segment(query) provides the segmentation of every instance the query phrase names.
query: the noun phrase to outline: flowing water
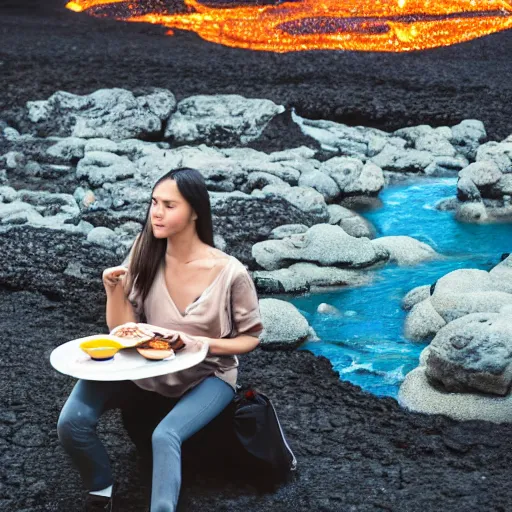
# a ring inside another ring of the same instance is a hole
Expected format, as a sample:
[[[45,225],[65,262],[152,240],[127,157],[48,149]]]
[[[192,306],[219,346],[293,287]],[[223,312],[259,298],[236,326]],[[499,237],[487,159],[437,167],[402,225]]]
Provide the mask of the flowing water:
[[[406,374],[418,365],[419,354],[426,344],[411,342],[402,335],[406,312],[400,307],[403,296],[414,287],[432,283],[450,271],[462,268],[489,270],[500,261],[501,253],[512,252],[512,224],[493,224],[481,225],[460,223],[455,220],[453,213],[436,210],[435,205],[440,199],[456,195],[456,178],[425,179],[388,187],[380,195],[384,205],[380,208],[363,214],[377,228],[377,236],[407,235],[427,243],[446,258],[409,267],[390,265],[375,271],[375,279],[370,285],[301,296],[287,299],[302,312],[316,332],[321,341],[306,343],[303,348],[328,358],[343,379],[351,382],[376,395],[397,397],[398,389]],[[339,317],[316,312],[319,304],[324,302],[339,308]]]

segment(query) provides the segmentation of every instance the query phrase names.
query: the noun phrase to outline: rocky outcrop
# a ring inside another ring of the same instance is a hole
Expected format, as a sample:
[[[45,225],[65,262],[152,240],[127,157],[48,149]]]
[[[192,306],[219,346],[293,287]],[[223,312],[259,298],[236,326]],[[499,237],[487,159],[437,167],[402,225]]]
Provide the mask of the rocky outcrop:
[[[430,293],[423,300],[415,302],[406,318],[405,325],[406,336],[410,339],[419,341],[429,339],[439,331],[445,324],[472,313],[498,313],[504,305],[512,304],[512,258],[509,256],[488,272],[475,269],[461,269],[450,272],[438,280],[430,289]]]
[[[470,269],[463,269],[452,272],[437,281],[424,300],[418,301],[411,296],[405,303],[410,304],[415,302],[406,320],[405,329],[406,336],[415,339],[433,338],[420,357],[420,366],[407,375],[400,389],[399,400],[407,407],[420,412],[441,413],[459,419],[482,419],[499,422],[512,420],[510,409],[512,373],[512,257],[509,256],[489,272]],[[420,293],[418,289],[412,291],[420,298],[425,292],[423,286]],[[504,397],[498,399],[492,396]]]
[[[329,266],[319,266],[313,263],[301,262],[303,263],[295,263],[285,268],[270,271],[258,270],[253,272],[253,279],[259,291],[263,293],[299,293],[309,291],[319,291],[323,288],[328,287],[358,286],[368,284],[373,280],[372,272],[363,270],[347,269]]]
[[[113,140],[120,140],[135,137],[145,139],[160,136],[164,123],[176,106],[174,95],[170,91],[163,89],[154,89],[148,93],[136,96],[132,92],[122,89],[101,89],[88,95],[81,96],[62,91],[58,91],[47,100],[31,101],[27,103],[29,119],[34,123],[39,135],[44,136],[54,135],[64,137],[69,136],[83,138],[103,137]]]
[[[512,306],[502,308],[499,313],[473,313],[455,320],[439,331],[429,346],[426,362],[426,375],[431,382],[441,384],[446,391],[453,392],[468,392],[475,391],[503,396],[509,393],[512,380],[512,319],[510,315],[512,311]]]
[[[501,142],[490,141],[478,147],[476,151],[476,161],[463,168],[458,174],[459,178],[457,184],[457,200],[447,205],[449,209],[454,209],[458,220],[465,222],[477,222],[510,221],[512,217],[512,135]],[[442,206],[448,204],[443,201]]]
[[[285,267],[294,262],[303,261],[314,262],[321,266],[334,266],[342,268],[360,269],[370,267],[388,260],[389,254],[386,250],[376,247],[367,239],[361,239],[352,237],[346,233],[338,226],[323,224],[311,227],[306,233],[293,235],[283,240],[268,240],[254,245],[252,251],[254,257],[258,264],[266,270],[275,270]]]
[[[255,244],[252,250],[253,258],[265,271],[254,272],[254,276],[261,291],[272,292],[301,291],[324,286],[359,285],[367,283],[372,279],[368,271],[392,261],[402,265],[410,265],[429,260],[440,258],[438,254],[427,245],[409,237],[383,237],[373,240],[363,237],[357,238],[348,234],[338,225],[319,224],[307,229],[300,229],[293,233]]]
[[[202,95],[189,97],[179,102],[175,113],[169,118],[165,132],[165,138],[170,140],[175,144],[203,143],[223,147],[239,144],[245,144],[258,138],[270,120],[285,110],[283,106],[279,106],[269,100],[261,99],[248,99],[238,95],[220,95],[212,96]]]
[[[399,129],[392,133],[361,126],[354,127],[330,121],[305,119],[294,113],[293,117],[304,133],[317,140],[325,151],[359,159],[361,161],[370,161],[387,173],[420,173],[431,176],[451,176],[475,160],[479,146],[486,137],[484,124],[477,120],[465,120],[453,127],[443,126],[435,128],[428,125],[421,125]]]

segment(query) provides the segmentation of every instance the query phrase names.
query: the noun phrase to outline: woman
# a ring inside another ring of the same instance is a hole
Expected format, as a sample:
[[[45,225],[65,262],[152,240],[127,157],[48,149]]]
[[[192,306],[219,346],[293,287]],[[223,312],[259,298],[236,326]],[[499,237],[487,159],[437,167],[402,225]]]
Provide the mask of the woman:
[[[256,291],[248,272],[240,261],[213,247],[212,223],[209,197],[202,175],[196,170],[185,168],[166,173],[154,186],[144,225],[123,265],[106,269],[102,274],[107,297],[106,318],[109,329],[130,321],[142,321],[207,339],[210,353],[201,364],[177,373],[134,381],[102,382],[79,380],[63,408],[58,423],[59,439],[77,467],[89,492],[86,496],[86,510],[111,510],[115,486],[107,454],[95,431],[98,419],[105,410],[121,406],[145,393],[155,392],[178,401],[171,411],[159,424],[152,435],[153,467],[151,512],[175,511],[178,500],[181,481],[181,443],[217,416],[234,398],[238,361],[235,355],[251,351],[259,344],[258,336],[262,330]]]

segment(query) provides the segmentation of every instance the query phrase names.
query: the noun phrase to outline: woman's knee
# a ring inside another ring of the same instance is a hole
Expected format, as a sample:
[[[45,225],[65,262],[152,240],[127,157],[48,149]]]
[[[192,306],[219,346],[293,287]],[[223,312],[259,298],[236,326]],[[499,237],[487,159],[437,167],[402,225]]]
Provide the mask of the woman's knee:
[[[172,444],[177,445],[181,445],[181,440],[179,435],[176,430],[171,427],[166,427],[165,425],[159,424],[153,432],[152,437],[152,447]]]
[[[76,408],[64,407],[61,412],[57,424],[57,431],[59,439],[63,444],[71,440],[74,440],[84,435],[95,431],[97,423],[97,419],[96,419],[84,409]]]

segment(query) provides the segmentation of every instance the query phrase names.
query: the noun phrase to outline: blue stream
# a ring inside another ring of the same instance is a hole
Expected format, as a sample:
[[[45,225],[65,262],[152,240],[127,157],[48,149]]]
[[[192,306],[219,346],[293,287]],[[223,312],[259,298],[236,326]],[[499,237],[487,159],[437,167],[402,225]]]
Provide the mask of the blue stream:
[[[425,179],[387,188],[379,195],[384,204],[382,208],[362,214],[377,228],[377,236],[407,235],[426,243],[448,258],[409,267],[387,266],[375,272],[375,280],[371,285],[288,298],[306,317],[322,341],[306,343],[303,348],[328,358],[343,380],[347,380],[376,395],[396,397],[400,384],[407,373],[418,365],[418,357],[425,344],[409,342],[403,335],[405,314],[400,305],[404,295],[414,287],[431,283],[451,271],[461,268],[474,268],[488,270],[498,263],[503,252],[512,252],[512,224],[477,225],[460,223],[454,220],[454,213],[435,210],[435,204],[441,199],[456,195],[456,178],[431,180]],[[342,317],[316,313],[318,305],[323,302],[333,305],[342,312]]]

